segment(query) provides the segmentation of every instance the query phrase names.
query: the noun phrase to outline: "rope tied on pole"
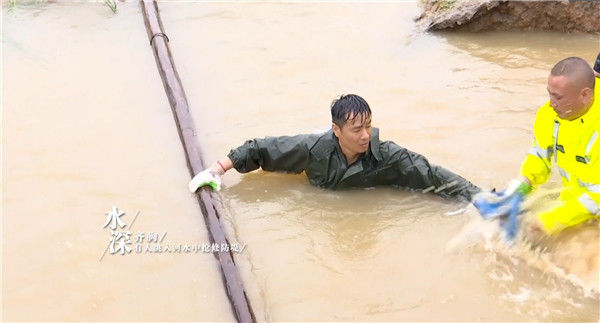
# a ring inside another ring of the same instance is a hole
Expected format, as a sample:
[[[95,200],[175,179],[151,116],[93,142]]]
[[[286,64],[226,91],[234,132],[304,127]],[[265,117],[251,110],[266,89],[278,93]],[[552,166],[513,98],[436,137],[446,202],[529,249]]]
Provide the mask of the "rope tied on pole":
[[[161,32],[157,33],[154,33],[151,38],[150,41],[150,46],[154,45],[153,44],[154,38],[158,36],[159,37],[164,37],[168,43],[169,41],[169,39],[167,35]]]

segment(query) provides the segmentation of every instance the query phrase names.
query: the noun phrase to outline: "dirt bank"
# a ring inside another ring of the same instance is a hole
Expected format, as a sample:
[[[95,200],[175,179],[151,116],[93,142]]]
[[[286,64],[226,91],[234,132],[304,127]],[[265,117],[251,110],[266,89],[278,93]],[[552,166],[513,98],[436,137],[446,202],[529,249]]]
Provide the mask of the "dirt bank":
[[[600,1],[523,1],[491,0],[420,0],[420,5],[422,12],[415,20],[423,30],[434,30],[453,29],[473,31],[498,30],[553,30],[567,32],[580,32],[600,34]]]

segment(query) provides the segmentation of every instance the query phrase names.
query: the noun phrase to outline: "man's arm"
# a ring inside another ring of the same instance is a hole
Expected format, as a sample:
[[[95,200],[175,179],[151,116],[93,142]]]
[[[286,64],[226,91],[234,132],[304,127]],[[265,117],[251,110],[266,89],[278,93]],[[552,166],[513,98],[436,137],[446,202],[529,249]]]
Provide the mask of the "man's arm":
[[[425,192],[432,192],[443,197],[448,197],[461,198],[470,201],[473,195],[481,191],[481,189],[460,176],[442,167],[430,164],[428,160],[423,156],[397,145],[390,141],[381,143],[381,149],[385,158],[384,164],[391,164],[397,171],[399,175],[395,180],[395,184],[409,188],[422,190]]]
[[[554,153],[553,148],[553,144],[554,120],[550,118],[546,110],[551,109],[548,102],[538,110],[534,124],[534,136],[531,147],[526,157],[521,166],[520,175],[525,178],[533,188],[544,183],[548,180],[551,172],[552,164],[552,158]]]
[[[238,172],[245,173],[261,168],[266,171],[272,171],[292,173],[301,173],[308,166],[309,152],[311,147],[317,139],[319,135],[310,134],[310,135],[285,136],[277,137],[268,137],[249,140],[242,145],[230,151],[228,158],[232,161],[232,165]]]
[[[219,190],[221,182],[219,177],[232,168],[242,173],[249,172],[259,168],[259,167],[267,171],[277,171],[295,173],[303,172],[308,164],[309,152],[310,148],[318,138],[318,135],[299,135],[295,136],[269,137],[264,138],[248,140],[243,145],[231,150],[227,157],[222,158],[203,171],[195,175],[189,183],[190,192],[194,192],[203,186],[210,186],[215,190]]]
[[[549,178],[551,172],[552,162],[552,151],[548,148],[542,148],[538,143],[537,139],[535,137],[533,140],[532,146],[521,166],[520,174],[523,180],[530,184],[531,186],[536,187],[546,182]]]

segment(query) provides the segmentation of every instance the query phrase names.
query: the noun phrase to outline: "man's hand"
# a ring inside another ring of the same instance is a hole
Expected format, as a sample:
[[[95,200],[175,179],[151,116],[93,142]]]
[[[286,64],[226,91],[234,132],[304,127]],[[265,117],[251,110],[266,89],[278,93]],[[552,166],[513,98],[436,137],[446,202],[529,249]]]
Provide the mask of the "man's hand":
[[[519,229],[520,221],[521,205],[525,197],[531,190],[531,185],[527,180],[519,179],[511,181],[505,190],[498,192],[481,192],[474,196],[473,203],[484,219],[489,220],[498,218],[501,219],[501,225],[505,230],[507,234],[507,238],[511,240],[515,237]]]
[[[189,183],[189,188],[190,192],[194,193],[201,187],[206,186],[210,186],[213,190],[218,191],[220,190],[221,184],[220,174],[214,173],[211,168],[209,168],[195,175],[193,179]]]
[[[507,188],[499,192],[480,192],[473,197],[473,204],[479,211],[484,219],[492,219],[505,216],[509,214],[512,208],[514,203],[518,201],[515,197],[520,197],[519,204],[527,193],[528,194],[531,190],[531,185],[526,181],[519,179],[514,179],[508,184]]]
[[[189,183],[189,188],[190,192],[195,193],[200,187],[205,186],[210,186],[214,191],[219,191],[221,186],[221,180],[220,178],[225,172],[233,167],[232,161],[227,157],[225,157],[212,165],[207,169],[195,175],[193,179]]]

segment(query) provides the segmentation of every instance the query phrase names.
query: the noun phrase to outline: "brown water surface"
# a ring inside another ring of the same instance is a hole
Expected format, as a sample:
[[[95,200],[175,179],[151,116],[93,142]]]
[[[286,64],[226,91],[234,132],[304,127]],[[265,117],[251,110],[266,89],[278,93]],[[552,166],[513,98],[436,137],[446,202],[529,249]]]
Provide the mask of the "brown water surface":
[[[112,205],[125,209],[128,224],[139,209],[134,231],[169,232],[166,239],[175,242],[207,242],[207,234],[193,196],[186,192],[187,172],[181,146],[148,43],[138,3],[119,3],[119,14],[113,15],[101,4],[54,4],[3,9],[3,298],[4,320],[233,320],[213,256],[208,253],[107,255],[98,262],[111,234],[102,226]],[[592,61],[600,49],[598,36],[555,33],[457,33],[423,34],[414,31],[412,19],[419,10],[414,2],[386,3],[160,2],[161,15],[208,161],[218,159],[248,138],[312,132],[330,126],[329,103],[340,93],[358,93],[368,101],[381,137],[421,153],[483,187],[501,187],[516,175],[530,143],[535,110],[547,100],[545,81],[550,67],[561,58],[576,55]],[[222,193],[229,230],[236,242],[247,246],[236,258],[258,318],[278,321],[312,320],[413,321],[598,320],[599,298],[593,290],[599,267],[580,269],[587,276],[579,280],[560,271],[558,264],[577,257],[577,248],[542,256],[518,245],[515,250],[483,243],[446,250],[448,245],[477,216],[464,204],[414,192],[390,188],[330,192],[311,186],[304,175],[273,174],[260,171],[241,176],[233,171],[225,175]],[[565,244],[598,247],[597,223],[565,238]],[[554,178],[548,186],[548,193],[559,184]]]
[[[530,144],[535,110],[547,100],[545,79],[552,65],[562,58],[576,55],[592,61],[600,50],[600,39],[596,36],[544,32],[526,33],[471,33],[420,34],[414,30],[412,20],[418,11],[416,4],[410,3],[190,3],[162,5],[163,18],[209,160],[219,158],[248,138],[311,132],[330,125],[329,103],[341,93],[356,93],[366,98],[373,110],[373,125],[380,128],[381,137],[427,155],[431,161],[456,171],[484,188],[501,187],[516,174]],[[474,214],[463,205],[412,192],[386,188],[344,192],[326,191],[310,186],[304,175],[288,175],[259,172],[243,175],[231,172],[224,177],[223,197],[230,214],[230,227],[239,241],[247,242],[245,279],[255,298],[262,301],[269,320],[290,320],[597,320],[599,311],[598,296],[584,292],[597,286],[597,279],[581,286],[556,273],[556,265],[537,260],[541,256],[523,249],[519,252],[481,246],[446,252],[446,244],[457,235]],[[586,246],[598,249],[598,229],[595,225]],[[591,267],[591,277],[597,276],[598,265]],[[548,186],[548,190],[557,188],[556,178]]]
[[[233,319],[214,257],[210,253],[168,254],[132,253],[125,256],[108,253],[99,261],[111,235],[109,227],[102,228],[113,205],[127,213],[121,217],[134,236],[140,232],[167,233],[163,243],[203,243],[209,240],[196,200],[187,190],[186,183],[189,177],[180,143],[148,42],[138,3],[119,3],[119,15],[114,15],[101,3],[36,4],[17,6],[10,12],[3,8],[2,61],[3,162],[2,191],[2,318],[7,321],[90,320],[112,321],[117,320],[182,320],[229,321]]]

